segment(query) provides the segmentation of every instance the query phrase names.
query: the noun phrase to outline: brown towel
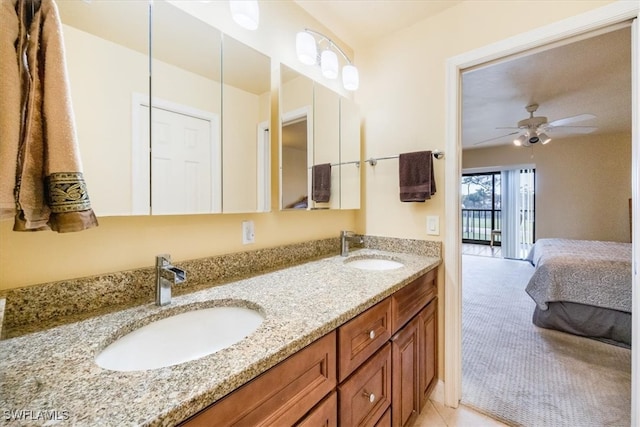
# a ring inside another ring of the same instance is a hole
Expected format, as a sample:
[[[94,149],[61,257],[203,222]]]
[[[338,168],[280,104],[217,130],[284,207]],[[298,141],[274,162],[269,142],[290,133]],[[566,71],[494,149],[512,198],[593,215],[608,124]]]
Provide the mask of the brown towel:
[[[436,193],[436,186],[434,176],[432,151],[421,151],[419,152],[405,153],[399,155],[399,174],[400,200],[403,202],[423,202]]]
[[[24,77],[21,89],[23,95],[22,112],[22,130],[18,155],[16,216],[14,231],[36,231],[50,228],[55,231],[66,232],[78,231],[97,226],[97,220],[91,208],[83,177],[67,75],[61,25],[56,4],[53,0],[42,0],[38,9],[30,10],[35,1],[17,0],[17,11],[22,27],[27,29],[28,40],[24,35],[20,38],[16,53],[19,59],[26,53],[26,63],[19,61],[20,73]]]
[[[312,168],[312,201],[326,203],[330,201],[331,191],[331,164],[329,163],[324,164],[314,165]]]

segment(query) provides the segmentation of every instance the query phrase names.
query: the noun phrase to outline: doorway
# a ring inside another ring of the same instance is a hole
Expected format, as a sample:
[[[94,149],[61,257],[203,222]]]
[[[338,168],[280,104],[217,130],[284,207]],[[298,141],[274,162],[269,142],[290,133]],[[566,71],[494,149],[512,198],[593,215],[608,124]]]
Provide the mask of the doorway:
[[[447,232],[444,257],[446,266],[445,279],[445,359],[449,362],[445,365],[444,388],[444,401],[447,406],[457,407],[462,394],[461,367],[461,262],[460,258],[461,222],[459,215],[460,191],[460,181],[462,166],[460,144],[460,74],[463,69],[562,40],[570,36],[584,34],[590,31],[597,30],[638,16],[638,6],[624,2],[617,2],[598,9],[597,13],[587,13],[568,20],[508,39],[496,44],[452,58],[447,61],[447,97],[449,101],[447,109],[447,152],[459,154],[447,156],[446,173],[447,187],[445,205],[445,215],[452,220],[447,222]],[[632,172],[634,213],[639,211],[637,201],[640,194],[638,187],[639,154],[638,149],[640,144],[636,122],[632,131]],[[639,73],[637,63],[639,49],[637,23],[633,25],[634,58],[632,63],[633,83],[632,93],[634,110],[637,111]],[[638,385],[634,382],[632,386],[632,424],[637,420],[638,394]],[[634,227],[634,254],[638,254],[638,238],[640,234]],[[638,365],[638,353],[633,351],[632,358],[634,370]],[[638,296],[634,294],[634,308],[638,307]],[[638,320],[634,317],[634,326],[639,326]],[[638,327],[634,327],[634,335],[638,333]],[[634,289],[637,280],[634,275]]]

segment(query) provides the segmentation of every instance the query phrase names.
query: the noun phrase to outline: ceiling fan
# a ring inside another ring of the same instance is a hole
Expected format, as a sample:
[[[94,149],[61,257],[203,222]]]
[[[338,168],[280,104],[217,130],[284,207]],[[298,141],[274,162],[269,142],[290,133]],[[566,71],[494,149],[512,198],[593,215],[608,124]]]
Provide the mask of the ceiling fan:
[[[477,142],[473,145],[479,145],[494,140],[500,139],[508,136],[520,134],[513,141],[514,145],[526,147],[537,144],[546,144],[552,140],[546,132],[553,131],[557,129],[567,131],[574,133],[585,134],[595,131],[598,127],[588,126],[567,126],[570,124],[588,120],[597,117],[592,114],[581,114],[576,116],[568,117],[548,122],[547,117],[533,115],[540,105],[534,103],[526,106],[526,110],[530,115],[530,117],[519,121],[516,127],[498,127],[495,129],[518,129],[516,131],[497,137]]]

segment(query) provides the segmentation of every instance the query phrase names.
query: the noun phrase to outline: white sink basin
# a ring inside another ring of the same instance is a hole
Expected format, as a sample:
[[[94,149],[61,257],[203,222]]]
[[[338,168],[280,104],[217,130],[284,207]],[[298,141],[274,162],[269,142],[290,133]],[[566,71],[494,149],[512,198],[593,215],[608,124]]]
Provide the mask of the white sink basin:
[[[198,309],[178,314],[152,322],[118,339],[99,353],[95,360],[100,367],[117,371],[135,371],[148,370],[175,365],[200,358],[235,344],[254,332],[264,320],[264,316],[257,311],[242,307],[213,307],[204,309]]]
[[[369,258],[363,258],[361,259],[356,259],[347,261],[347,265],[357,268],[365,270],[391,270],[400,268],[404,266],[403,264],[397,261],[387,259]]]

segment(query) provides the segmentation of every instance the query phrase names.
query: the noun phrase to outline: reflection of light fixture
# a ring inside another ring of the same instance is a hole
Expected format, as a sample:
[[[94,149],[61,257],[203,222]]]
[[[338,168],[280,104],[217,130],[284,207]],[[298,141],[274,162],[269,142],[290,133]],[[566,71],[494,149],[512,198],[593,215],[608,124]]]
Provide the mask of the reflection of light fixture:
[[[523,146],[527,147],[535,144],[540,143],[543,145],[551,141],[550,137],[544,133],[538,134],[535,129],[529,129],[525,134],[521,135],[513,140],[514,145],[519,146]]]
[[[297,33],[296,38],[296,50],[298,58],[302,63],[309,65],[314,65],[319,61],[323,76],[329,79],[333,79],[337,78],[339,69],[338,58],[336,52],[340,53],[347,63],[342,70],[342,80],[344,88],[351,91],[357,90],[359,86],[359,77],[357,69],[341,48],[334,43],[330,38],[318,32],[306,28],[305,30]],[[319,58],[317,52],[323,43],[326,45]]]
[[[245,29],[251,30],[255,30],[258,28],[259,20],[259,8],[257,0],[230,0],[229,3],[232,16],[235,22]]]

